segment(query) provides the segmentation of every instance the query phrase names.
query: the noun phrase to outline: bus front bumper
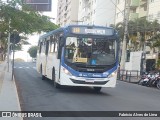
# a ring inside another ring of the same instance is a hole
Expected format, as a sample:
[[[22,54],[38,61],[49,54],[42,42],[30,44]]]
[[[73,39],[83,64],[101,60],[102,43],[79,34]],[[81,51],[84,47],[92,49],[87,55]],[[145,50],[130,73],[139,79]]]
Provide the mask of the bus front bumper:
[[[60,85],[73,86],[86,86],[101,87],[115,87],[116,85],[116,76],[108,78],[95,78],[81,77],[77,77],[68,75],[64,73],[61,73],[61,76],[58,82],[59,82]]]

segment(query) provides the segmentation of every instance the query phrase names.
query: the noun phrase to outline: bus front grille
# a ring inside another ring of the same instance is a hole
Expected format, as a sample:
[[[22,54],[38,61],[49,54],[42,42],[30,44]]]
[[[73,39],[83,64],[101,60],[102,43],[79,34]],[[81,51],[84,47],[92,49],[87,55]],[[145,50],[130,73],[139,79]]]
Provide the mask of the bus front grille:
[[[71,78],[70,79],[71,81],[76,84],[88,84],[99,85],[103,85],[107,83],[109,81],[98,81],[90,82],[79,80],[75,80]]]

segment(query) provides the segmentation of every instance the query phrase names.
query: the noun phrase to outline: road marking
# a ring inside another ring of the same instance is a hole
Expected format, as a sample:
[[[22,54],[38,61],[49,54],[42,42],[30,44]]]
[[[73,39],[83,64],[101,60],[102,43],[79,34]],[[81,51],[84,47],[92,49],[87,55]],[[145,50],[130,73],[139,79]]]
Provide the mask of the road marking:
[[[34,69],[36,69],[36,67],[31,67]]]
[[[24,66],[20,67],[16,67],[16,66],[13,68],[20,69],[36,69],[36,67],[26,67]]]

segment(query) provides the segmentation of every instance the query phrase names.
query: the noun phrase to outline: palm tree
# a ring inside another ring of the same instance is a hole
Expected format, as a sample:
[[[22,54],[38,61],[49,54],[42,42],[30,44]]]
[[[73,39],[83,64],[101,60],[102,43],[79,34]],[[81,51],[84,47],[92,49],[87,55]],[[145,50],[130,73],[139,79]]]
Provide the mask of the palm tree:
[[[159,31],[160,31],[160,25],[157,20],[153,21],[154,22],[147,21],[147,20],[143,18],[139,18],[134,21],[129,21],[128,26],[128,38],[129,40],[127,41],[130,41],[130,45],[127,45],[127,49],[129,49],[133,51],[144,50],[145,43],[149,40],[150,44],[151,42],[152,44],[149,45],[151,46],[149,47],[154,48],[153,43],[154,43],[156,43],[154,42],[158,40],[154,38],[157,38],[159,33],[156,32]],[[123,33],[124,28],[123,23],[117,23],[116,27],[115,27],[119,32],[121,38],[122,40],[123,36],[124,31]]]

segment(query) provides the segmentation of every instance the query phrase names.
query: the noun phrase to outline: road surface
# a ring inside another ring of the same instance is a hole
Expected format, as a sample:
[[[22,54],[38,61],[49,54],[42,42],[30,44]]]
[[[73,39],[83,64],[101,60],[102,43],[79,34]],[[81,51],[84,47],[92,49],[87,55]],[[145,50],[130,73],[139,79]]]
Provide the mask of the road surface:
[[[36,71],[36,67],[35,63],[25,62],[17,62],[14,69],[16,73],[14,73],[17,86],[20,100],[21,107],[23,111],[160,111],[160,92],[158,89],[146,87],[120,81],[117,82],[117,88],[103,88],[101,93],[95,93],[93,88],[87,87],[64,87],[60,89],[54,88],[52,80],[41,80],[41,75]],[[102,117],[98,118],[88,117],[89,118],[79,117],[62,118],[54,118],[54,120],[91,120],[120,120],[118,119],[126,120],[130,119],[131,120],[151,120],[149,119],[155,120],[159,120],[160,118],[145,118],[141,117],[135,118],[131,117],[131,118],[126,117],[120,118],[121,117],[107,118]],[[24,120],[31,120],[34,118],[28,118]],[[45,118],[48,120],[53,120],[53,118]],[[44,118],[39,119],[37,120],[43,120]]]

